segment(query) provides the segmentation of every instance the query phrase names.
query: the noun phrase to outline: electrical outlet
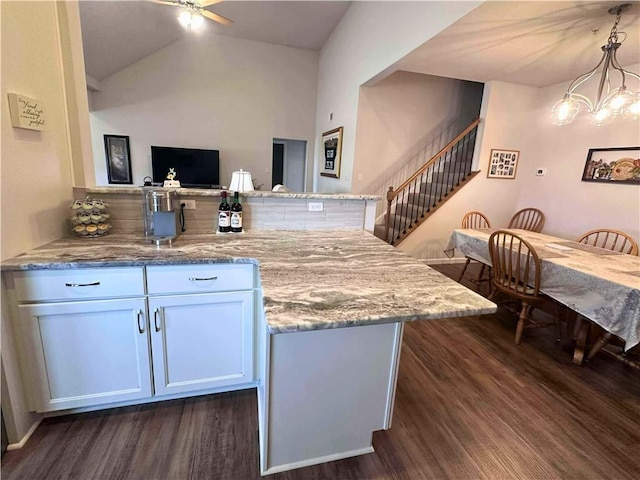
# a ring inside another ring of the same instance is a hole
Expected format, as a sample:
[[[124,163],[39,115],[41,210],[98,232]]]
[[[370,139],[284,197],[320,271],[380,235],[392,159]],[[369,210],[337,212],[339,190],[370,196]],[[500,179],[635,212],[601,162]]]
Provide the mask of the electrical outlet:
[[[195,210],[196,208],[196,200],[183,200],[180,202],[184,204],[184,209],[187,210]]]
[[[547,169],[545,168],[538,168],[536,171],[536,175],[538,176],[542,176],[546,175],[547,171]]]
[[[323,202],[309,202],[308,205],[308,211],[313,212],[319,212],[323,211]]]
[[[363,181],[363,174],[361,173],[359,173],[357,178],[359,182],[360,181]]]

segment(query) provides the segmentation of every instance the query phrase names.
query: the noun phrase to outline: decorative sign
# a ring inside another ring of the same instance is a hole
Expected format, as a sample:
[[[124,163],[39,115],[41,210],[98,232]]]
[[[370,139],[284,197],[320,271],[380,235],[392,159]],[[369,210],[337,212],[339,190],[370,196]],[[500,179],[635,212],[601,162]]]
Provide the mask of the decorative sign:
[[[12,126],[15,127],[40,131],[44,129],[45,121],[42,103],[38,100],[28,97],[13,93],[8,93],[9,106]]]

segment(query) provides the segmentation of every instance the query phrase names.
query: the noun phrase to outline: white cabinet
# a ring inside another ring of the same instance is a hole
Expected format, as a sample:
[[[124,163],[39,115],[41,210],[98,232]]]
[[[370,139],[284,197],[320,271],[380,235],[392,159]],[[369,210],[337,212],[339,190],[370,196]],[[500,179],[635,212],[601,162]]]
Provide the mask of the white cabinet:
[[[146,321],[146,307],[144,298],[20,305],[18,309],[23,335],[29,348],[26,356],[31,377],[32,409],[42,412],[81,407],[149,397],[151,393],[150,360]]]
[[[151,314],[151,331],[155,393],[159,395],[194,391],[247,383],[253,380],[253,291],[156,297],[149,297],[149,310]]]
[[[200,265],[149,266],[141,267],[26,271],[10,274],[24,350],[21,357],[28,375],[30,409],[42,412],[109,404],[170,395],[180,396],[229,390],[254,381],[254,301],[256,276],[253,264],[208,264]]]

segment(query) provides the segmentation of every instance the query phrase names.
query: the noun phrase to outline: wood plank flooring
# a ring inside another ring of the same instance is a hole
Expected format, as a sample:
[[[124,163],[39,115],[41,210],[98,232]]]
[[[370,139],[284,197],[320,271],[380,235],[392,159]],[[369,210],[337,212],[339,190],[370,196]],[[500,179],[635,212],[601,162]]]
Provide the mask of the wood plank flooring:
[[[553,329],[526,330],[522,345],[514,345],[515,319],[503,311],[491,316],[412,323],[406,325],[392,429],[373,434],[376,453],[270,476],[277,480],[352,479],[633,479],[640,477],[640,373],[605,355],[580,368],[571,363],[571,352],[554,341]],[[237,392],[46,419],[23,449],[6,453],[2,459],[2,480],[107,479],[239,479],[259,479],[258,460],[257,404],[255,390]],[[454,278],[460,265],[437,267]]]

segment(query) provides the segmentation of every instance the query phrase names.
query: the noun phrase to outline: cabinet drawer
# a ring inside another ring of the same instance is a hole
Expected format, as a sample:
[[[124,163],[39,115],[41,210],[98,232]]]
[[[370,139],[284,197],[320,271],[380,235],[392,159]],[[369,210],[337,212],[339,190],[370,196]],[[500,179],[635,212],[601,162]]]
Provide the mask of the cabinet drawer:
[[[147,267],[147,286],[149,295],[228,291],[252,289],[254,285],[254,266],[250,264],[208,264],[202,265],[154,266]]]
[[[107,268],[63,270],[45,270],[18,272],[13,274],[17,297],[19,302],[30,301],[96,299],[114,297],[128,297],[144,295],[144,276],[142,267],[128,267],[126,268]]]

